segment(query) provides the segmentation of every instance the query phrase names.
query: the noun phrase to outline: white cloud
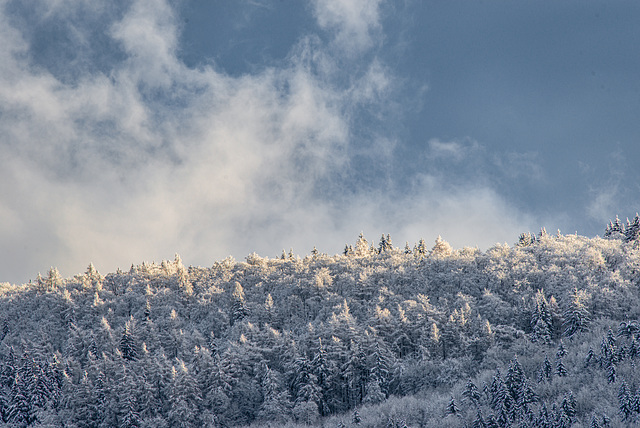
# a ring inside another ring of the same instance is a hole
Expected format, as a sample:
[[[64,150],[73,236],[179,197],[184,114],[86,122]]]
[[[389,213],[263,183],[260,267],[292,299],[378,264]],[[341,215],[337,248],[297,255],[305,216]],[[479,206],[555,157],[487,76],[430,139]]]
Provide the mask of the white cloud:
[[[475,141],[467,139],[462,141],[442,141],[438,139],[432,139],[428,141],[428,148],[427,157],[433,159],[447,159],[455,162],[459,162],[466,158],[471,154],[478,151],[480,149],[480,145]]]
[[[480,244],[519,232],[526,221],[489,189],[446,186],[442,179],[422,179],[409,189],[394,192],[391,161],[396,140],[373,133],[371,148],[387,176],[365,190],[349,197],[347,180],[358,179],[349,173],[353,126],[351,119],[362,108],[371,111],[388,101],[393,92],[391,71],[374,59],[346,89],[331,80],[339,68],[329,49],[311,36],[292,49],[288,63],[256,73],[232,78],[209,66],[191,70],[177,58],[178,29],[174,10],[163,0],[137,0],[122,14],[95,9],[94,14],[113,20],[108,33],[122,49],[122,58],[110,61],[108,70],[83,69],[72,82],[63,81],[44,66],[34,66],[28,41],[1,7],[0,18],[0,171],[0,231],[2,280],[24,281],[53,265],[69,276],[83,270],[90,261],[105,272],[146,260],[170,258],[178,251],[187,263],[206,265],[231,253],[239,257],[254,251],[271,256],[290,246],[305,254],[316,244],[321,251],[340,251],[343,243],[364,229],[372,234],[397,231],[405,240],[442,234],[453,243]],[[352,36],[352,49],[366,49],[379,29],[378,2],[364,1],[341,2],[319,1],[315,3],[320,24],[340,38]],[[67,2],[53,2],[42,11],[51,19],[79,19],[68,9],[78,6]],[[465,148],[457,143],[431,143],[434,153],[461,156]],[[72,39],[79,43],[90,43],[91,33]]]
[[[381,28],[379,20],[379,7],[382,0],[314,0],[314,9],[317,21],[321,28],[335,32],[335,45],[349,53],[359,53],[375,45],[377,36]]]

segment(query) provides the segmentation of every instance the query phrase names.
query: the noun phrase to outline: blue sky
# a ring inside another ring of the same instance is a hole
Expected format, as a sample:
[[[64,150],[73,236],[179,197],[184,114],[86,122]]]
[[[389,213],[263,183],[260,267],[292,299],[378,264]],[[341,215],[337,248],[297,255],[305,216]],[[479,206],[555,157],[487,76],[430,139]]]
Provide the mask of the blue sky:
[[[609,218],[631,216],[638,210],[640,138],[640,4],[630,1],[511,1],[255,0],[221,1],[189,0],[135,0],[104,2],[81,0],[1,0],[0,13],[0,281],[24,282],[56,265],[66,277],[84,271],[90,261],[103,273],[144,261],[170,260],[177,251],[187,264],[208,266],[229,254],[240,260],[252,251],[275,257],[284,248],[305,255],[314,247],[333,255],[363,232],[376,243],[381,233],[390,233],[396,245],[442,236],[455,247],[478,246],[483,250],[498,242],[514,243],[521,232],[540,229],[593,236],[601,234]]]

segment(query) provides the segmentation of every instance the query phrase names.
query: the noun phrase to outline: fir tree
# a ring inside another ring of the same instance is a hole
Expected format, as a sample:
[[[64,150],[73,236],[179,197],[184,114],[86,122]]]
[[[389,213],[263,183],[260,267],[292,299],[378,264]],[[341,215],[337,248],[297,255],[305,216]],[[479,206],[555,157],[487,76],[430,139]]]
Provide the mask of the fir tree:
[[[547,356],[545,356],[545,359],[542,366],[540,370],[539,381],[548,380],[552,378],[553,373],[553,369],[551,364]]]
[[[564,356],[566,356],[566,350],[562,341],[561,340],[556,354],[556,373],[559,377],[563,377],[567,376],[567,371],[564,365],[563,360]]]
[[[142,425],[140,417],[136,409],[134,395],[130,395],[126,401],[120,428],[138,428]]]
[[[134,361],[138,359],[138,352],[137,347],[133,333],[133,321],[132,319],[126,322],[122,337],[120,341],[120,350],[124,359],[130,361]]]
[[[596,357],[594,352],[592,348],[590,347],[588,352],[585,358],[584,367],[587,368],[593,363],[594,363],[597,361],[597,357]]]
[[[466,385],[463,395],[466,399],[472,403],[477,406],[480,399],[480,395],[478,389],[471,379],[468,379]]]
[[[424,257],[428,254],[427,246],[426,248],[426,242],[421,238],[418,243],[414,251],[415,256]]]
[[[479,407],[478,407],[476,411],[476,416],[471,426],[473,428],[486,428],[487,426],[484,419],[481,411]]]
[[[553,332],[553,318],[549,309],[549,306],[543,290],[538,290],[535,297],[535,306],[530,323],[532,329],[531,338],[532,342],[539,342],[543,344],[551,343]]]
[[[625,381],[622,381],[618,391],[619,411],[623,419],[628,419],[632,412],[632,402],[629,391],[628,387]]]
[[[360,425],[361,421],[361,418],[359,413],[357,409],[355,409],[352,415],[352,423],[355,425]]]
[[[564,329],[564,336],[571,337],[575,334],[581,332],[586,331],[590,320],[589,313],[585,304],[586,296],[586,291],[574,288],[572,292],[571,299],[564,314],[564,321],[563,325]]]
[[[182,360],[176,359],[177,367],[173,366],[171,376],[171,384],[169,400],[171,407],[168,413],[169,422],[176,427],[185,427],[198,426],[199,408],[202,400],[201,393],[197,383]]]
[[[460,411],[457,405],[453,396],[451,396],[450,400],[447,406],[447,409],[446,414],[449,415],[457,415],[461,412]]]
[[[286,393],[282,387],[276,373],[263,362],[261,385],[263,400],[257,416],[260,420],[278,423],[285,423],[287,420],[287,414],[289,414],[288,401]]]
[[[504,383],[511,398],[514,403],[518,403],[520,401],[520,397],[521,387],[525,379],[525,377],[521,366],[516,356],[510,363],[507,373],[505,377]]]
[[[249,312],[246,304],[244,291],[242,286],[239,282],[235,282],[234,286],[234,290],[232,294],[232,302],[231,313],[230,320],[232,326],[237,322],[242,320],[249,315]]]
[[[640,236],[640,218],[637,212],[633,221],[629,225],[624,232],[626,242],[628,242],[637,240]]]
[[[575,418],[577,411],[577,404],[574,397],[572,392],[570,391],[564,395],[561,405],[561,409],[564,416],[568,419],[570,424]]]

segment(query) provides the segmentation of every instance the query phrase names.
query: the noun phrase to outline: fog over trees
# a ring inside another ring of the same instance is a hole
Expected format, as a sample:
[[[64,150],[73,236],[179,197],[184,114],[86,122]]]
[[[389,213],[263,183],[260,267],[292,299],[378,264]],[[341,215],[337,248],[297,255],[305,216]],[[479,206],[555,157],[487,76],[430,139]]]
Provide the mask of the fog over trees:
[[[303,257],[288,249],[273,258],[250,254],[243,262],[228,258],[207,267],[184,266],[179,256],[159,264],[146,263],[103,275],[90,265],[83,274],[63,279],[55,268],[25,285],[0,284],[0,418],[8,427],[175,427],[288,426],[363,427],[600,427],[631,426],[640,421],[640,323],[640,218],[629,221],[612,220],[601,237],[524,232],[513,245],[497,244],[483,252],[476,248],[453,249],[442,237],[397,245],[388,234],[373,242],[362,234],[339,255],[325,255],[315,248]]]

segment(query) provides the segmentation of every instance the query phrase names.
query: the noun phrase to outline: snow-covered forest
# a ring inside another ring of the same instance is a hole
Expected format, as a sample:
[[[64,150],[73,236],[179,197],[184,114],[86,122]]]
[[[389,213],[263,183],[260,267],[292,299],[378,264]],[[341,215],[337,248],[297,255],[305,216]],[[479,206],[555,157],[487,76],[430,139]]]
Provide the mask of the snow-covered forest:
[[[0,417],[10,427],[187,427],[220,426],[431,427],[583,427],[628,426],[640,421],[640,326],[637,321],[640,313],[640,219],[611,222],[600,239],[556,233],[522,234],[513,245],[497,245],[484,251],[474,248],[453,249],[443,238],[396,246],[388,234],[369,242],[362,234],[339,255],[326,255],[315,250],[302,257],[290,251],[272,259],[251,253],[243,262],[228,258],[207,267],[185,267],[181,260],[146,263],[103,275],[90,265],[85,273],[64,280],[55,268],[25,285],[0,285]]]

